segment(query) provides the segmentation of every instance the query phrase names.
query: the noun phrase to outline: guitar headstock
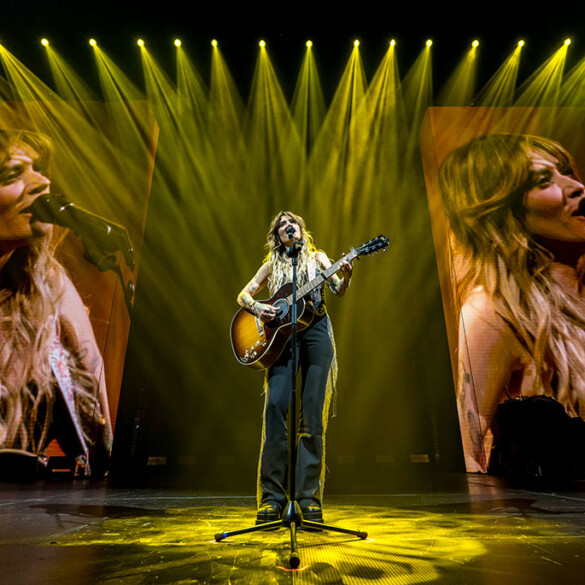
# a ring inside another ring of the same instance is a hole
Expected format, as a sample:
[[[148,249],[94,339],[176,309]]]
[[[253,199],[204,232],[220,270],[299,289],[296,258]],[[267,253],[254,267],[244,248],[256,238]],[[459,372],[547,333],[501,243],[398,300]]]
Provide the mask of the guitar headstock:
[[[380,250],[385,251],[389,244],[389,240],[386,236],[380,235],[357,247],[359,248],[352,250],[357,258],[358,257],[366,254],[371,255],[376,252],[376,253],[380,253]]]

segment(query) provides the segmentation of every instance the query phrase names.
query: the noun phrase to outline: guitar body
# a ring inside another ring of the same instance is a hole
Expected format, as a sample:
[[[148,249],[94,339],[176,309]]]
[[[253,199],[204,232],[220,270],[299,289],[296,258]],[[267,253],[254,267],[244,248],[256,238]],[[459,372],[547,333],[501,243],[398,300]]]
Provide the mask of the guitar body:
[[[260,370],[268,368],[279,358],[292,334],[291,304],[287,299],[293,293],[292,282],[282,286],[272,298],[260,302],[278,307],[277,317],[272,322],[264,322],[246,309],[242,308],[235,314],[231,324],[231,339],[233,352],[238,362],[253,369]],[[297,333],[307,328],[313,320],[313,310],[311,304],[300,298],[297,302]]]

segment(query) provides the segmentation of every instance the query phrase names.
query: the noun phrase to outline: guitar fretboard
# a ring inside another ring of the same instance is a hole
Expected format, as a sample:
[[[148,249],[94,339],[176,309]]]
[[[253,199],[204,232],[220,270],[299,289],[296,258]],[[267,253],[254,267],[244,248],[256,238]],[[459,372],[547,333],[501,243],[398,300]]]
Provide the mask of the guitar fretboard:
[[[316,288],[322,284],[336,272],[338,271],[343,261],[346,260],[352,261],[358,254],[352,249],[350,253],[337,261],[303,286],[297,288],[297,300],[305,297]],[[290,306],[292,303],[292,294],[285,298]]]

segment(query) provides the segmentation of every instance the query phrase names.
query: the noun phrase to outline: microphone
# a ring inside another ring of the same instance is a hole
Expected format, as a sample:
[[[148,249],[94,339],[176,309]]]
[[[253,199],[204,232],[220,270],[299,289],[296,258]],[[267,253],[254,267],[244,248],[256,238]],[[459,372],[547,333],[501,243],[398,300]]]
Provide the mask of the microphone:
[[[123,226],[84,209],[69,201],[63,195],[55,194],[44,194],[37,197],[27,210],[32,214],[34,218],[43,223],[55,224],[69,229],[83,241],[85,246],[92,248],[92,251],[107,252],[111,253],[121,251],[130,269],[133,270],[135,266],[134,253],[127,231]]]
[[[291,247],[286,248],[286,253],[290,258],[296,258],[300,252],[302,247],[304,243],[302,240],[294,241],[295,228],[293,226],[289,226],[284,230],[292,243]]]

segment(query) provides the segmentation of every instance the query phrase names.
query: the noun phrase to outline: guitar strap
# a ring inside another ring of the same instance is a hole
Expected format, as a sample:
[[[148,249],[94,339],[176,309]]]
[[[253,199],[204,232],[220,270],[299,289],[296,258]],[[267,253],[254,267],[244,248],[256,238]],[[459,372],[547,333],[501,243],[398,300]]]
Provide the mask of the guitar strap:
[[[311,302],[314,308],[315,316],[321,317],[326,314],[326,308],[324,290],[324,285],[318,287],[310,293]],[[310,281],[317,277],[319,273],[315,254],[311,254],[307,263],[308,281]]]
[[[309,258],[307,262],[308,281],[310,281],[314,279],[317,275],[317,265],[316,258],[315,254],[310,254]]]

